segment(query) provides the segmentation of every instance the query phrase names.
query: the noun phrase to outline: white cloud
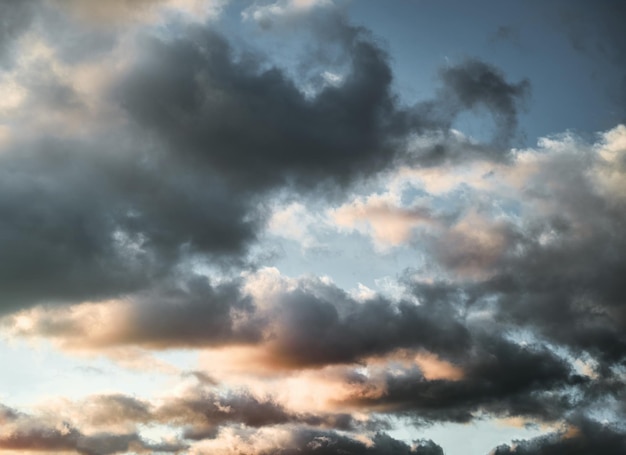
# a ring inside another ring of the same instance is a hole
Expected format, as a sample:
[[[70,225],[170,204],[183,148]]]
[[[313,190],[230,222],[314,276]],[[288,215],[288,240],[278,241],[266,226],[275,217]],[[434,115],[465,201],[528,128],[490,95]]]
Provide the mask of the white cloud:
[[[244,20],[252,20],[258,23],[262,27],[267,28],[272,26],[275,21],[289,21],[295,19],[303,15],[316,8],[333,6],[333,0],[279,0],[277,2],[265,5],[252,5],[241,13]]]

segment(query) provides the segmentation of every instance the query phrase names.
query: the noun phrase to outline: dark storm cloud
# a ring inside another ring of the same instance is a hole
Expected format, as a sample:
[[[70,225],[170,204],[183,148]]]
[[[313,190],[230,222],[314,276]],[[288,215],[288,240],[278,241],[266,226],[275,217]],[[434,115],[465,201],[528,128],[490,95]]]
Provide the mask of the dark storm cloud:
[[[595,453],[610,455],[620,455],[626,451],[626,437],[623,432],[618,431],[614,428],[591,420],[579,419],[573,423],[569,432],[564,431],[528,440],[515,441],[514,446],[505,445],[497,447],[494,451],[494,455],[583,455]]]
[[[408,455],[412,454],[421,455],[443,455],[443,449],[430,440],[416,441],[412,447],[401,441],[396,440],[384,433],[378,433],[372,439],[372,445],[332,432],[323,432],[307,430],[293,432],[291,441],[287,443],[287,447],[274,448],[269,451],[264,451],[260,454],[267,455],[271,454],[288,455],[302,454],[337,455],[341,454],[350,455]]]
[[[426,380],[418,370],[408,370],[398,375],[388,375],[381,396],[361,396],[360,388],[368,383],[368,379],[363,377],[355,381],[355,390],[353,398],[347,399],[348,403],[384,412],[408,415],[423,423],[438,421],[470,422],[480,411],[497,416],[522,416],[547,421],[558,419],[575,406],[575,401],[565,387],[585,384],[585,379],[574,374],[569,365],[546,349],[539,346],[523,347],[506,340],[494,337],[477,337],[471,354],[459,364],[465,374],[459,380]]]

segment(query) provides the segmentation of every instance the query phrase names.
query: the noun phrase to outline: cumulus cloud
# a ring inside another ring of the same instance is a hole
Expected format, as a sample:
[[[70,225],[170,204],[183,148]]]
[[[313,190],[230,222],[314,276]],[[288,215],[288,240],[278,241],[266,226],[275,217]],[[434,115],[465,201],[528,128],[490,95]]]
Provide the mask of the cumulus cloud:
[[[539,346],[522,347],[508,341],[491,337],[480,341],[474,348],[475,352],[473,357],[461,363],[463,373],[461,377],[426,378],[419,370],[407,370],[394,374],[387,373],[381,388],[374,394],[367,392],[368,379],[362,378],[355,382],[353,396],[346,399],[348,403],[390,413],[402,413],[413,416],[417,421],[427,422],[441,420],[445,421],[468,422],[484,413],[505,417],[522,416],[551,422],[574,408],[575,402],[569,400],[567,386],[580,384],[584,379],[575,375],[565,361]]]
[[[214,346],[237,343],[249,343],[259,340],[261,336],[260,328],[254,326],[252,302],[239,292],[236,283],[213,286],[202,276],[179,285],[124,299],[54,308],[35,308],[8,317],[6,323],[14,328],[14,335],[48,337],[59,342],[64,349],[77,351],[102,350],[119,346],[139,346],[157,349],[168,349],[173,347]]]
[[[620,454],[626,449],[626,444],[622,433],[614,428],[597,422],[583,420],[562,431],[530,440],[515,441],[514,446],[500,446],[493,451],[494,455],[531,454],[536,455],[547,454],[580,454],[597,452],[607,454]]]
[[[32,416],[13,410],[9,410],[5,417],[0,434],[0,450],[28,451],[56,453],[63,452],[72,452],[87,455],[105,455],[123,453],[130,451],[147,452],[152,451],[168,453],[178,453],[186,449],[186,445],[179,443],[152,443],[144,440],[136,433],[121,434],[109,433],[103,433],[85,434],[67,422],[47,416]]]
[[[418,441],[412,446],[394,439],[383,433],[376,434],[371,441],[365,442],[353,439],[334,433],[328,433],[305,431],[295,433],[292,437],[291,441],[280,448],[274,448],[272,452],[287,455],[296,454],[352,454],[356,455],[365,454],[403,454],[438,455],[443,453],[442,449],[432,441],[426,440]]]
[[[146,43],[142,57],[120,82],[116,92],[123,106],[134,120],[158,133],[184,157],[197,165],[207,165],[243,186],[255,188],[295,182],[311,184],[329,177],[342,180],[361,174],[374,172],[385,166],[397,149],[391,145],[401,139],[394,133],[399,127],[403,128],[405,114],[397,109],[390,87],[392,76],[385,53],[357,29],[347,28],[350,38],[346,45],[352,70],[339,87],[328,86],[312,100],[308,100],[286,73],[275,67],[265,68],[252,59],[237,59],[229,43],[221,36],[207,30],[193,29],[179,39],[170,41],[151,39]]]
[[[71,350],[103,350],[116,346],[140,346],[159,349],[177,347],[234,345],[239,344],[260,345],[257,354],[263,361],[278,366],[298,368],[339,363],[351,363],[369,355],[382,354],[403,347],[423,348],[437,352],[458,353],[467,347],[468,335],[462,324],[454,317],[454,307],[431,306],[427,301],[421,307],[407,301],[398,303],[376,296],[361,302],[331,283],[305,278],[289,282],[269,274],[249,277],[247,292],[257,292],[257,296],[244,293],[236,282],[213,287],[206,279],[198,278],[181,288],[160,289],[153,294],[139,295],[126,301],[93,303],[54,308],[36,308],[5,317],[3,324],[14,336],[44,337],[57,341],[61,347]],[[91,321],[97,321],[99,325],[92,327]]]

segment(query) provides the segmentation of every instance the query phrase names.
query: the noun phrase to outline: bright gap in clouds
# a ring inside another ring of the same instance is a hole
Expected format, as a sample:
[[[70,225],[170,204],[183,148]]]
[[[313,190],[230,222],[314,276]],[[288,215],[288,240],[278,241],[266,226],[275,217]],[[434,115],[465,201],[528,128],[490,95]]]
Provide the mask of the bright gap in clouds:
[[[354,2],[339,0],[273,1],[157,0],[94,2],[85,0],[0,1],[0,58],[0,453],[162,454],[468,454],[625,453],[626,317],[625,296],[626,131],[622,81],[626,59],[625,9],[616,2],[529,2],[504,8],[497,2]],[[562,68],[577,70],[565,78]]]

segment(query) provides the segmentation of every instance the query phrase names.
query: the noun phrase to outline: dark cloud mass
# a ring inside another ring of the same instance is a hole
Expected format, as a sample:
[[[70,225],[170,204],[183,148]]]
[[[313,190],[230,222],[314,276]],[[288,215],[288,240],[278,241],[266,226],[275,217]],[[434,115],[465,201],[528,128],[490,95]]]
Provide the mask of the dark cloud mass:
[[[224,37],[210,31],[193,29],[173,40],[147,39],[144,45],[146,52],[120,83],[115,92],[122,105],[139,124],[160,134],[178,153],[194,163],[206,164],[237,182],[237,189],[274,186],[289,183],[311,186],[327,180],[345,182],[386,169],[396,161],[408,159],[405,143],[411,134],[438,131],[447,128],[458,114],[479,106],[485,106],[495,119],[494,142],[500,146],[508,144],[517,128],[517,112],[529,89],[529,81],[511,85],[497,69],[479,60],[470,60],[441,71],[442,88],[436,100],[419,103],[409,108],[402,107],[392,89],[392,72],[388,56],[366,31],[335,20],[336,29],[332,30],[348,59],[349,66],[339,85],[327,84],[311,98],[280,68],[266,64],[249,54],[237,55]],[[428,162],[433,159],[427,154],[409,159]]]
[[[505,417],[522,416],[547,421],[558,419],[578,404],[567,395],[567,387],[583,384],[587,381],[572,372],[566,362],[539,346],[521,347],[514,343],[493,337],[488,337],[476,342],[473,355],[463,362],[459,362],[464,372],[463,378],[453,380],[444,379],[428,380],[418,371],[408,371],[399,375],[386,376],[384,391],[380,396],[363,396],[357,381],[354,394],[348,401],[354,404],[392,413],[405,413],[424,423],[440,420],[444,421],[469,422],[482,412]]]
[[[144,45],[145,52],[116,90],[121,104],[140,124],[161,134],[179,154],[197,164],[207,164],[237,182],[238,186],[262,187],[279,185],[293,181],[310,185],[329,178],[343,181],[362,174],[368,174],[386,167],[398,152],[402,139],[412,125],[409,121],[409,114],[398,109],[391,88],[392,73],[385,53],[360,30],[343,24],[347,35],[346,52],[350,59],[350,69],[339,87],[328,85],[309,100],[283,70],[276,67],[267,67],[248,55],[237,56],[225,38],[207,30],[193,29],[173,40],[148,39]]]
[[[107,150],[90,143],[50,139],[21,144],[21,148],[4,152],[0,159],[2,163],[2,193],[0,197],[0,212],[4,221],[0,228],[4,259],[0,267],[0,278],[3,307],[10,309],[39,302],[53,302],[81,299],[95,300],[139,289],[168,274],[185,255],[204,252],[219,256],[237,253],[254,237],[258,219],[248,201],[226,198],[227,191],[219,183],[189,169],[181,169],[124,147],[120,152]],[[162,165],[169,168],[167,176],[162,173]]]
[[[420,306],[407,302],[395,304],[385,299],[376,299],[357,303],[335,287],[320,286],[306,292],[298,291],[279,296],[279,304],[274,318],[275,326],[270,339],[270,347],[278,362],[292,366],[322,365],[333,363],[350,363],[366,356],[385,354],[399,348],[421,348],[454,356],[467,349],[470,341],[466,330],[455,317],[455,307],[428,305]]]

